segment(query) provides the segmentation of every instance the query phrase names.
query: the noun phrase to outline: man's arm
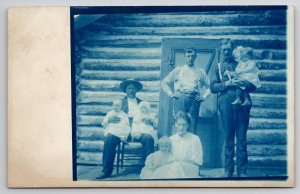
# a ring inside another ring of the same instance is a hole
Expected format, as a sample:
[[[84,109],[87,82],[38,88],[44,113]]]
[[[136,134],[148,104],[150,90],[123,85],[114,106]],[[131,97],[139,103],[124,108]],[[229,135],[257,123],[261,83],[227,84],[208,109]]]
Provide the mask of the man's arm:
[[[162,79],[161,86],[162,90],[169,96],[172,97],[174,96],[173,92],[169,86],[169,84],[171,84],[174,80],[174,78],[178,71],[178,68],[173,69],[163,80]]]
[[[216,65],[213,74],[212,72],[210,87],[210,91],[214,94],[221,92],[227,89],[227,87],[231,85],[231,81],[221,81],[219,77],[219,69],[217,65]]]

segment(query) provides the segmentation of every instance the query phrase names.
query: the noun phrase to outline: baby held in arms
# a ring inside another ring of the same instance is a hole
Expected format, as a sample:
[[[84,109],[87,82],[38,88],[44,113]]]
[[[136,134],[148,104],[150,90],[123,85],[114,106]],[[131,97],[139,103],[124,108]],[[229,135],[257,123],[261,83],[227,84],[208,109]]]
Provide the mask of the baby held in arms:
[[[225,71],[224,76],[227,76],[229,80],[234,79],[240,79],[241,81],[245,80],[253,84],[257,88],[261,87],[261,85],[258,75],[259,77],[259,70],[256,65],[256,63],[252,60],[253,58],[253,49],[249,47],[245,47],[239,46],[238,47],[234,49],[233,54],[238,64],[234,72],[229,71]],[[250,97],[248,92],[245,87],[238,87],[237,85],[236,90],[236,99],[231,103],[236,105],[240,104],[243,106],[247,106],[251,105]]]
[[[166,136],[164,136],[158,140],[158,145],[159,149],[160,150],[153,153],[148,156],[145,163],[145,167],[142,170],[140,176],[141,179],[150,179],[165,178],[167,173],[164,169],[163,167],[173,162],[173,158],[171,152],[171,143],[170,139]]]
[[[102,125],[104,128],[104,134],[105,136],[109,133],[114,135],[120,138],[122,142],[123,141],[126,141],[130,132],[129,119],[127,114],[121,110],[122,106],[122,101],[120,100],[115,100],[113,103],[112,110],[107,113],[103,120]],[[116,123],[115,122],[111,122],[109,121],[116,118],[118,118],[120,121]]]
[[[157,132],[154,128],[155,125],[157,125],[157,120],[156,115],[152,112],[150,103],[146,101],[143,101],[139,103],[139,108],[138,113],[133,119],[131,135],[133,139],[138,139],[140,138],[142,134],[147,134],[151,135],[153,139],[155,144],[156,144],[158,139],[157,136]]]

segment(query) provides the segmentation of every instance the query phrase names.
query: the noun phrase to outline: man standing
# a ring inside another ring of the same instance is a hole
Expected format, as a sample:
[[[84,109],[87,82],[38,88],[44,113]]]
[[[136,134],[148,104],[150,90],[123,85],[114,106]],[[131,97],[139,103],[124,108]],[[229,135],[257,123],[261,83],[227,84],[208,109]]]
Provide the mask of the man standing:
[[[235,142],[235,136],[237,141],[236,144],[236,152],[237,174],[240,177],[247,177],[247,166],[248,162],[247,147],[246,137],[247,131],[249,124],[249,115],[252,103],[247,106],[234,105],[230,104],[235,100],[235,93],[236,87],[246,87],[248,91],[252,92],[257,88],[252,84],[246,80],[234,79],[230,80],[224,75],[225,71],[234,71],[237,65],[237,61],[234,61],[232,53],[233,49],[233,46],[230,39],[225,39],[221,41],[221,60],[216,67],[215,71],[212,75],[210,88],[212,93],[218,93],[218,109],[220,113],[222,125],[224,129],[225,137],[225,177],[232,177],[234,170],[234,157],[235,153],[234,148]]]
[[[122,91],[126,93],[126,96],[122,100],[122,111],[128,114],[130,125],[132,124],[132,120],[135,115],[138,114],[138,105],[142,100],[136,97],[136,93],[141,90],[142,90],[143,86],[140,82],[132,79],[129,79],[122,82],[119,87]],[[110,177],[112,173],[113,169],[113,165],[116,153],[116,147],[120,144],[121,138],[109,133],[105,137],[104,142],[103,159],[103,167],[102,174],[95,179],[102,179]],[[143,147],[143,159],[145,160],[149,154],[154,152],[154,141],[151,135],[147,134],[142,134],[139,139]],[[108,120],[108,123],[116,123],[120,122],[120,118],[116,117],[113,117]]]
[[[173,99],[173,115],[175,115],[180,111],[187,113],[191,118],[191,124],[190,128],[191,132],[195,134],[196,131],[199,114],[200,103],[206,99],[210,95],[209,82],[208,76],[202,68],[197,68],[194,64],[196,57],[196,53],[193,48],[189,48],[185,50],[185,64],[174,69],[162,80],[161,85],[162,90],[169,96]],[[174,90],[171,89],[172,84],[174,84]]]

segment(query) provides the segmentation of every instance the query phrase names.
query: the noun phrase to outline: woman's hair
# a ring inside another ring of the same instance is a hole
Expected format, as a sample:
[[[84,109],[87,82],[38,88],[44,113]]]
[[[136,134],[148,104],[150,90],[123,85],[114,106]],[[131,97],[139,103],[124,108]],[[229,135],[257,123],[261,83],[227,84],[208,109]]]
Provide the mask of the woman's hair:
[[[191,116],[188,114],[182,111],[178,111],[175,116],[175,122],[180,119],[184,119],[187,123],[189,126],[191,123]]]
[[[170,150],[169,150],[171,153],[171,141],[169,137],[168,136],[165,136],[161,137],[158,141],[158,146],[160,147],[162,144],[167,143],[169,146]]]

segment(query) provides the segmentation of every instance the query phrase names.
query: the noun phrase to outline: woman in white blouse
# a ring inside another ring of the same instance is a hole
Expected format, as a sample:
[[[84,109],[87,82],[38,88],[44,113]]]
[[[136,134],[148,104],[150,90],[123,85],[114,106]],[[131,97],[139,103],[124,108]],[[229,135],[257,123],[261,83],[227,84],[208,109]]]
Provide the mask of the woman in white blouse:
[[[190,118],[186,114],[182,112],[178,112],[176,116],[176,120],[175,125],[177,133],[170,137],[171,143],[172,162],[170,164],[154,169],[150,176],[141,176],[141,178],[146,179],[166,179],[187,178],[200,178],[199,173],[199,167],[203,162],[203,152],[201,143],[199,137],[191,133],[187,132],[190,125]]]

